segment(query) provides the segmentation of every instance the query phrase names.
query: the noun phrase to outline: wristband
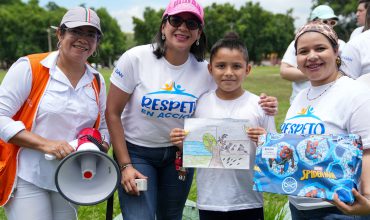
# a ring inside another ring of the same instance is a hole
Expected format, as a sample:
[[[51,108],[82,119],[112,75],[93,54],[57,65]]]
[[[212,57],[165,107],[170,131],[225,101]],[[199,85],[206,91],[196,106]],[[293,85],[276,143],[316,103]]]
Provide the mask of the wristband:
[[[121,172],[127,168],[127,167],[132,166],[132,163],[123,163],[125,164],[121,164],[120,163],[119,168]]]

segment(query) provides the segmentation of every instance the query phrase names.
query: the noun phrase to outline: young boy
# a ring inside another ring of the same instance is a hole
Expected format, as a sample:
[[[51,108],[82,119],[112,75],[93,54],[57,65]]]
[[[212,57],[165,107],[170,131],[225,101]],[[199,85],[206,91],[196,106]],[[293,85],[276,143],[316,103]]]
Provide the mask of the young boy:
[[[264,219],[263,212],[263,199],[262,194],[252,190],[253,186],[253,169],[254,165],[256,144],[258,136],[269,131],[275,131],[274,118],[267,116],[258,104],[259,97],[243,89],[242,85],[244,80],[251,70],[247,50],[236,34],[230,33],[214,44],[211,50],[210,61],[208,68],[218,87],[218,88],[205,94],[199,99],[194,117],[199,118],[220,118],[249,119],[251,128],[247,132],[249,137],[253,142],[253,148],[250,154],[250,170],[214,169],[207,169],[201,168],[197,169],[197,187],[198,199],[197,203],[201,220],[248,219]],[[185,137],[185,130],[176,128],[172,130],[170,135],[172,143],[181,148]]]

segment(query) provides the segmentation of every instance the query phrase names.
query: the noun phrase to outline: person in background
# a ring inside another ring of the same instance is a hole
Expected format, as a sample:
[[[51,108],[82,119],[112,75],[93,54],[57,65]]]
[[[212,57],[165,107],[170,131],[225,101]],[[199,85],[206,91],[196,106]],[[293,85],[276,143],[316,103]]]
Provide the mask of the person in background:
[[[364,29],[366,17],[367,9],[368,6],[370,1],[368,0],[359,0],[356,14],[357,22],[358,27],[351,33],[349,41],[350,40],[351,40],[356,36],[360,34],[365,31]]]
[[[186,174],[176,171],[175,160],[178,148],[171,143],[169,135],[172,128],[183,127],[185,118],[190,118],[194,114],[197,100],[203,94],[216,86],[208,72],[205,59],[206,45],[206,37],[203,30],[204,24],[204,15],[203,8],[195,1],[185,1],[171,0],[164,12],[161,23],[153,44],[138,46],[126,51],[120,58],[110,78],[111,84],[108,95],[106,115],[113,148],[122,174],[121,185],[118,189],[122,215],[125,220],[132,220],[143,219],[152,220],[156,219],[161,220],[166,219],[177,220],[182,218],[182,213],[192,182],[194,169],[188,169]],[[262,97],[263,109],[270,113],[276,113],[277,107],[276,97]],[[139,192],[135,183],[135,179],[147,179],[148,190],[144,192]]]
[[[290,99],[291,104],[298,92],[305,88],[309,87],[309,83],[307,77],[297,68],[296,57],[296,52],[294,47],[295,41],[293,40],[288,47],[285,53],[281,62],[280,71],[280,76],[284,79],[292,82],[292,93]],[[315,7],[311,13],[310,17],[310,21],[319,20],[333,27],[338,23],[338,17],[334,13],[333,9],[326,5],[320,5]],[[345,44],[345,42],[339,39],[339,52],[341,52]]]
[[[290,133],[298,135],[303,134],[356,134],[361,137],[364,150],[361,180],[361,192],[363,196],[361,198],[370,196],[370,171],[368,168],[370,165],[370,124],[365,119],[370,113],[370,98],[369,94],[370,90],[358,82],[346,76],[339,71],[341,60],[339,54],[338,38],[331,26],[318,21],[314,21],[307,24],[300,29],[295,38],[295,46],[297,53],[297,61],[298,67],[302,73],[306,75],[310,83],[309,87],[301,91],[297,96],[291,105],[288,111],[284,122],[281,126],[282,133]],[[369,219],[369,217],[349,216],[345,215],[338,208],[327,202],[319,199],[301,197],[289,196],[290,207],[292,219]],[[357,208],[360,201],[356,200],[354,207],[356,211],[350,212],[350,214],[361,215],[366,213],[361,212],[362,204],[358,210]],[[311,129],[291,129],[306,124],[310,124]]]
[[[197,118],[223,118],[246,119],[250,122],[249,126],[248,135],[252,142],[248,151],[250,156],[249,162],[249,170],[217,169],[197,168],[197,206],[199,210],[200,220],[216,220],[239,219],[263,220],[264,218],[262,193],[253,191],[253,170],[255,158],[255,151],[257,146],[258,136],[269,131],[275,131],[275,127],[274,118],[266,115],[258,103],[259,97],[243,89],[243,82],[250,72],[251,68],[249,61],[247,49],[235,33],[227,33],[225,37],[214,44],[210,53],[210,62],[208,66],[209,71],[217,85],[217,89],[208,92],[200,97],[194,117]],[[175,145],[182,149],[186,131],[181,128],[175,128],[170,132],[171,142]]]
[[[363,74],[359,76],[356,80],[364,84],[370,88],[370,74]],[[364,29],[364,31],[366,31],[370,29],[370,10],[367,10],[366,13],[366,19]],[[361,65],[360,61],[359,63],[358,61],[358,65]],[[370,5],[367,6],[369,9]]]
[[[56,220],[77,219],[77,207],[63,198],[56,188],[54,179],[54,175],[60,161],[75,150],[67,143],[75,139],[80,130],[91,127],[98,128],[105,141],[103,145],[107,151],[109,144],[109,136],[104,116],[106,99],[106,91],[104,79],[99,73],[87,64],[87,59],[95,53],[102,36],[99,17],[92,9],[77,7],[67,11],[56,31],[58,50],[50,53],[36,54],[23,57],[13,64],[5,76],[0,87],[0,144],[1,160],[8,150],[10,154],[9,160],[5,162],[4,174],[0,180],[1,201],[5,203],[5,212],[8,219],[13,220],[25,219],[30,220]],[[45,160],[45,154],[54,155],[58,160]]]
[[[364,75],[368,75],[370,72],[370,52],[369,54],[370,46],[369,38],[370,36],[370,32],[369,28],[370,24],[370,10],[367,10],[366,15],[366,20],[363,33],[350,40],[345,46],[342,54],[343,64],[341,67],[341,70],[351,77],[356,79]],[[368,8],[370,7],[369,3]]]

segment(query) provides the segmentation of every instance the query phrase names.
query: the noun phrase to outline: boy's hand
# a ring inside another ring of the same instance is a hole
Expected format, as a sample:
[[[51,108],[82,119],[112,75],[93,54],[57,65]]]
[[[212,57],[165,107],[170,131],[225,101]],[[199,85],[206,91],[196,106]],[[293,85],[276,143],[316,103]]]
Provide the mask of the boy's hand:
[[[266,130],[264,128],[260,127],[256,127],[254,128],[250,128],[246,131],[248,135],[249,138],[256,143],[258,143],[258,137],[263,134],[266,134]]]
[[[184,130],[184,129],[179,128],[175,128],[171,130],[170,135],[170,140],[172,144],[176,146],[182,151],[183,145],[183,141],[185,137],[189,132]]]
[[[261,107],[265,112],[265,114],[272,116],[276,115],[278,112],[278,102],[277,98],[272,96],[268,96],[264,93],[261,93],[259,102],[258,102]]]

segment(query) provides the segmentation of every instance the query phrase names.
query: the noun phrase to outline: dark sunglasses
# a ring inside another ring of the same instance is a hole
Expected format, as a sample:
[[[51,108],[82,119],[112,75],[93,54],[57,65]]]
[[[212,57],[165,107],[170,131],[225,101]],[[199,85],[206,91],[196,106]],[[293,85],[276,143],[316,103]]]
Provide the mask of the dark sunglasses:
[[[338,23],[336,22],[338,21],[329,19],[327,20],[322,20],[322,22],[333,27]]]
[[[185,21],[186,27],[190,30],[195,30],[200,28],[201,26],[200,22],[194,19],[188,19],[186,20],[178,16],[172,15],[173,16],[168,16],[167,20],[171,25],[172,26],[178,28],[176,27],[180,27]]]

